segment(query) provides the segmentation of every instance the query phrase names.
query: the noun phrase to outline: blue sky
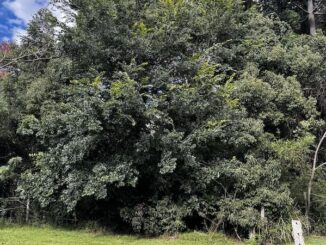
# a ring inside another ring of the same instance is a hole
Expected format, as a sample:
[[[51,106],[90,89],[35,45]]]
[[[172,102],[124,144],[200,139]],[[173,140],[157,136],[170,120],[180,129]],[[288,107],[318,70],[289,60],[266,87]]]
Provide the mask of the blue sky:
[[[27,26],[27,23],[31,20],[33,15],[41,8],[47,7],[48,0],[0,0],[0,41],[12,40],[13,41],[18,41],[19,36],[23,35]]]

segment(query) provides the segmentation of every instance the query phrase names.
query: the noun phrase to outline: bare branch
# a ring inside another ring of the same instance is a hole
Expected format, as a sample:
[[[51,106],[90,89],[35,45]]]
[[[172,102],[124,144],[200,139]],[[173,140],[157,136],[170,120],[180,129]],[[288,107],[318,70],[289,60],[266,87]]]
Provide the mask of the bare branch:
[[[308,11],[299,5],[298,4],[294,4],[295,6],[299,8],[306,13],[310,13]]]
[[[321,5],[322,5],[323,1],[324,0],[319,1],[319,2],[315,4],[315,8],[312,10],[314,11],[318,10]]]
[[[300,20],[301,23],[306,21],[308,18],[308,17],[307,15],[304,19]]]
[[[316,149],[314,156],[312,171],[310,179],[308,185],[307,195],[306,204],[306,217],[308,221],[309,219],[309,215],[311,204],[311,195],[313,182],[314,178],[317,168],[317,166],[318,154],[322,144],[326,137],[326,132],[325,132],[319,142]],[[322,163],[318,168],[322,166],[326,165],[326,163]]]
[[[326,166],[326,162],[324,163],[323,163],[317,167],[316,166],[316,170],[317,170],[323,167],[324,166]]]
[[[0,69],[2,69],[6,68],[11,65],[25,58],[32,56],[37,57],[33,59],[26,60],[26,62],[33,62],[43,60],[48,60],[54,57],[50,56],[52,57],[41,57],[38,55],[44,55],[46,54],[46,50],[44,53],[38,50],[38,51],[33,52],[18,56],[18,57],[11,60],[7,63],[1,66],[0,65]]]
[[[21,207],[17,207],[15,208],[10,208],[4,209],[0,209],[0,212],[3,212],[13,210],[21,209]]]

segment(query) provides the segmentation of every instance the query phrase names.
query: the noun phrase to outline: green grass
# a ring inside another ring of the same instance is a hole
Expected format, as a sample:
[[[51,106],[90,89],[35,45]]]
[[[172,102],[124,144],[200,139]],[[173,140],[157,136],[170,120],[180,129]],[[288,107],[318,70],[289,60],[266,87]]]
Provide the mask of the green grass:
[[[326,237],[310,236],[312,237],[305,238],[305,245],[326,245]],[[286,244],[289,245],[294,245],[294,241],[293,243]]]
[[[128,244],[135,245],[245,245],[231,238],[228,238],[221,234],[212,234],[196,232],[181,234],[176,237],[162,237],[153,239],[137,237],[137,236],[118,235],[93,233],[82,230],[67,230],[48,227],[15,226],[7,226],[1,227],[0,225],[0,245],[124,245]],[[306,245],[326,245],[326,237],[315,237],[306,238]]]
[[[178,235],[177,237],[162,237],[153,239],[143,238],[133,236],[102,234],[91,233],[79,230],[75,231],[66,230],[47,227],[42,228],[32,227],[25,227],[10,226],[8,227],[0,227],[0,245],[123,245],[127,244],[136,245],[208,245],[226,245],[241,244],[234,240],[227,238],[220,234],[208,234],[196,232]]]
[[[306,239],[305,243],[306,241],[306,245],[326,245],[326,237],[320,237],[314,236],[316,237],[311,237],[307,239]]]

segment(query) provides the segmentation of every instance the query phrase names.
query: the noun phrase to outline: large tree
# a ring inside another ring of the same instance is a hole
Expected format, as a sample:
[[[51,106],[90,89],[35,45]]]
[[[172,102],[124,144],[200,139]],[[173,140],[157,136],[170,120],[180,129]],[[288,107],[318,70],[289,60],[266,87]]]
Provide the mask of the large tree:
[[[117,226],[148,234],[171,233],[192,228],[202,228],[207,224],[214,228],[245,235],[259,229],[264,240],[285,239],[272,233],[281,228],[282,220],[289,220],[304,208],[302,180],[308,176],[310,151],[316,136],[324,126],[317,110],[316,94],[303,89],[316,84],[323,75],[323,56],[318,48],[309,43],[315,40],[321,45],[321,40],[296,35],[288,24],[273,16],[267,16],[253,8],[245,8],[242,1],[197,1],[171,0],[151,1],[71,0],[64,3],[76,11],[74,26],[59,23],[48,11],[42,11],[30,25],[28,34],[20,48],[27,50],[47,50],[39,59],[22,59],[14,63],[20,72],[1,81],[0,90],[3,94],[3,102],[0,106],[0,116],[10,108],[15,108],[13,131],[24,151],[15,153],[12,160],[6,166],[6,176],[15,176],[17,192],[26,203],[31,203],[31,212],[57,222],[93,220],[104,225]]]

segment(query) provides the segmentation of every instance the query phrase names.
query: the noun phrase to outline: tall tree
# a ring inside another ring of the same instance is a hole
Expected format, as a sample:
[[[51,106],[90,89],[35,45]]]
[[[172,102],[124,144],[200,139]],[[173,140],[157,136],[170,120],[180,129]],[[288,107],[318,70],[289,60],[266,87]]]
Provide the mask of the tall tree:
[[[259,230],[263,240],[278,243],[285,237],[275,236],[275,230],[280,229],[281,220],[289,220],[303,208],[302,185],[309,172],[309,159],[316,134],[324,128],[324,122],[320,120],[315,98],[305,90],[309,85],[313,88],[323,77],[322,41],[318,36],[296,35],[285,21],[268,14],[267,8],[245,8],[240,0],[217,1],[173,0],[150,1],[126,0],[73,0],[63,2],[77,11],[75,26],[62,25],[48,11],[42,11],[31,24],[21,47],[26,50],[46,50],[41,60],[30,63],[28,58],[15,63],[20,72],[0,82],[4,111],[13,110],[12,132],[24,151],[19,152],[4,167],[7,176],[14,176],[17,186],[16,192],[34,214],[62,223],[68,220],[81,221],[94,220],[102,225],[115,225],[135,232],[150,234],[172,233],[188,229],[201,228],[206,224],[245,236],[254,229]],[[282,9],[281,5],[270,2],[270,6]],[[265,210],[265,218],[261,219],[261,210]]]

